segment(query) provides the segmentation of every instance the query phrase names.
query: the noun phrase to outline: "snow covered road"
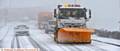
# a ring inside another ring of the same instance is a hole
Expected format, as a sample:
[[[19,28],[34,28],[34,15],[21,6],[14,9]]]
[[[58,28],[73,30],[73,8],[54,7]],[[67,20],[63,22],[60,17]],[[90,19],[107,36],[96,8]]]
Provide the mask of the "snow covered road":
[[[31,30],[30,33],[31,33],[31,37],[35,40],[36,40],[37,43],[39,43],[39,47],[40,46],[42,50],[47,51],[114,51],[112,50],[117,51],[119,51],[120,49],[120,47],[113,45],[101,42],[95,41],[93,40],[91,44],[59,44],[55,43],[53,36],[53,34],[46,34],[45,35],[44,30]],[[93,39],[96,39],[97,40],[97,36],[93,36],[92,40]],[[95,37],[96,37],[96,38],[93,38]],[[103,40],[104,42],[104,39]]]
[[[44,33],[44,30],[40,30],[33,27],[36,27],[31,25],[30,28],[29,33],[30,31],[30,36],[15,36],[14,29],[15,25],[13,24],[9,24],[5,26],[0,29],[1,30],[0,33],[1,34],[0,39],[0,47],[3,48],[40,48],[41,51],[118,51],[120,50],[120,46],[113,45],[115,44],[120,45],[120,40],[113,39],[100,37],[95,35],[92,36],[92,40],[93,39],[91,44],[58,44],[55,42],[53,37],[55,36],[52,34],[48,34]],[[95,40],[99,40],[100,41],[95,41]],[[108,44],[111,43],[113,44]]]
[[[30,37],[28,36],[15,36],[14,27],[17,25],[12,24],[8,24],[6,25],[0,29],[0,36],[1,34],[0,39],[0,48],[34,48],[34,47],[32,43],[34,42],[30,42]]]

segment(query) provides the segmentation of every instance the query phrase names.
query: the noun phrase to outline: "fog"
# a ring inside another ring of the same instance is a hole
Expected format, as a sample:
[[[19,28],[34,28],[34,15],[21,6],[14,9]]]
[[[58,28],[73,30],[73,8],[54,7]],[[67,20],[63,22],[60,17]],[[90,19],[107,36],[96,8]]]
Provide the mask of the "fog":
[[[88,27],[93,28],[102,29],[106,29],[111,31],[115,31],[116,29],[118,32],[120,24],[117,22],[120,21],[120,13],[119,15],[120,11],[120,1],[118,0],[81,0],[78,2],[76,2],[87,8],[90,8],[92,11],[92,19],[91,19],[89,23],[88,21]],[[43,11],[53,11],[53,9],[57,6],[55,5],[62,4],[64,2],[74,3],[74,0],[65,0],[67,1],[59,0],[0,0],[0,7],[1,11],[3,9],[9,10],[7,9],[15,8],[13,9],[18,8],[16,9],[21,8],[41,8],[38,10]],[[36,13],[33,17],[36,15],[36,17],[38,12],[36,11],[32,13]],[[12,18],[10,17],[12,16],[7,16],[8,19]],[[4,18],[5,16],[1,16],[2,19],[2,17]],[[19,15],[19,9],[18,11],[18,15]],[[17,16],[13,16],[16,17],[17,17]],[[17,13],[16,11],[15,13]],[[25,16],[27,16],[26,14]],[[24,18],[24,15],[23,16]]]

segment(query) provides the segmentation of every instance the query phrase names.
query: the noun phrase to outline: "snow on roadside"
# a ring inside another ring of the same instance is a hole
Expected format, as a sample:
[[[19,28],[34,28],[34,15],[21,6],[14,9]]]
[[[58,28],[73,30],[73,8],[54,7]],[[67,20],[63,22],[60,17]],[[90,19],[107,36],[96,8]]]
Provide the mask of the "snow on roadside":
[[[3,26],[0,30],[0,40],[2,40],[5,36],[6,35],[9,28],[9,26]]]
[[[117,39],[105,38],[105,37],[99,37],[100,36],[94,35],[92,37],[93,40],[99,40],[99,41],[102,41],[102,42],[93,41],[93,43],[92,44],[103,49],[106,49],[107,51],[119,51],[120,50],[120,47],[109,44],[106,44],[107,43],[117,44],[117,45],[120,45],[120,40],[117,40]],[[106,42],[105,44],[104,42]],[[103,43],[102,43],[103,42]]]
[[[100,37],[96,35],[93,35],[93,38],[91,38],[97,40],[110,43],[115,44],[116,44],[120,45],[120,40],[110,38]]]
[[[3,28],[3,32],[4,30],[5,32],[2,33],[4,34],[4,38],[1,40],[2,46],[1,44],[2,48],[11,48],[11,43],[14,36],[14,30],[13,29],[14,25],[10,24],[8,24],[4,27],[7,27],[8,25],[8,29]],[[5,30],[9,30],[7,31]],[[9,43],[8,44],[8,42],[9,42]]]

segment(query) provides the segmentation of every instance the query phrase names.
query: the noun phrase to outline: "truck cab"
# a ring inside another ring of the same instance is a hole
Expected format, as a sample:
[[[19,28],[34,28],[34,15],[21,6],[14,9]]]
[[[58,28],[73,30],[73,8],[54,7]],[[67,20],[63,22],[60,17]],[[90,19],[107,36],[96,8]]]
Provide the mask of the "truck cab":
[[[56,21],[57,21],[57,28],[63,28],[63,27],[86,27],[86,22],[91,18],[91,10],[90,9],[86,9],[86,8],[80,6],[80,5],[68,4],[68,5],[58,5],[58,8],[54,10],[54,16],[56,18]],[[89,14],[89,17],[87,17],[87,12]],[[89,12],[89,13],[88,12]]]

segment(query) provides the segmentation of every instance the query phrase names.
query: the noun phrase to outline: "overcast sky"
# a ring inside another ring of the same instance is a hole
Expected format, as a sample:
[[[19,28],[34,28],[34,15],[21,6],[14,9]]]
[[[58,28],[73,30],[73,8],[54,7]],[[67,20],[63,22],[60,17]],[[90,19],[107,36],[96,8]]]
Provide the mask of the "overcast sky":
[[[118,24],[118,22],[120,19],[120,0],[79,0],[81,1],[77,3],[79,3],[83,6],[87,8],[90,8],[92,11],[92,18],[88,25],[90,25],[87,27],[91,27],[101,29],[115,30],[119,30],[119,27],[117,26],[120,26],[120,24]],[[41,9],[48,10],[48,11],[52,11],[52,8],[53,10],[56,6],[56,5],[60,4],[64,2],[63,0],[0,0],[0,8],[18,8],[33,7],[41,7]],[[67,1],[70,3],[74,3],[74,0],[64,0]]]

